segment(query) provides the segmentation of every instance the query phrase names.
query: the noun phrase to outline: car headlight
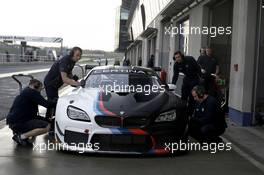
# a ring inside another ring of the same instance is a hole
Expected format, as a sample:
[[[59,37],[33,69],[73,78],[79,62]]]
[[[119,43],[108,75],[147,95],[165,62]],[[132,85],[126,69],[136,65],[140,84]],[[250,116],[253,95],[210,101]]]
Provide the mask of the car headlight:
[[[68,106],[67,110],[67,114],[70,119],[84,121],[89,122],[91,121],[90,118],[86,112],[78,108],[72,106]]]
[[[161,122],[168,122],[175,121],[176,119],[176,110],[170,110],[172,111],[165,112],[159,115],[155,120],[155,122],[158,122],[156,123]]]

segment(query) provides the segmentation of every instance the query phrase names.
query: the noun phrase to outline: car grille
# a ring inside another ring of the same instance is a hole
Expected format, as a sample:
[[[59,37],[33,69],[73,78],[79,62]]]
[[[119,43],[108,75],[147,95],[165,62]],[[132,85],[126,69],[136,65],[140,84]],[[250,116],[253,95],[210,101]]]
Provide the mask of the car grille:
[[[71,146],[75,146],[84,145],[88,143],[88,139],[89,135],[84,133],[75,132],[67,130],[65,130],[65,134],[64,139],[65,143],[66,143]]]
[[[96,116],[95,119],[96,122],[99,126],[104,127],[120,127],[122,125],[122,121],[120,117],[104,116]]]
[[[152,147],[152,144],[150,136],[144,135],[137,135],[121,134],[123,135],[117,134],[94,134],[91,140],[91,143],[94,144],[99,143],[99,150],[102,151],[112,151],[131,152],[145,152],[149,151]]]
[[[130,117],[124,118],[112,116],[96,116],[95,119],[96,122],[99,126],[107,128],[141,128],[147,125],[148,121],[148,119],[144,117]]]

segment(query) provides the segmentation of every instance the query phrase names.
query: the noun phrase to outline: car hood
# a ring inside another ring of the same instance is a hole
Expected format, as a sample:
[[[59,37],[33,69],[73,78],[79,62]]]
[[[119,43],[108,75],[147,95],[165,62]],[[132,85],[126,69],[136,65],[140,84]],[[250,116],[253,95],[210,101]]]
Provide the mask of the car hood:
[[[88,100],[94,104],[93,109],[97,111],[103,115],[120,115],[124,114],[127,116],[148,116],[154,113],[161,111],[166,108],[170,108],[172,103],[171,99],[169,95],[166,91],[164,92],[152,93],[148,94],[140,93],[106,93],[98,90],[92,89],[82,89],[84,90],[77,91],[75,95],[74,95],[79,102],[80,103],[84,103]],[[174,105],[175,107],[175,102]]]

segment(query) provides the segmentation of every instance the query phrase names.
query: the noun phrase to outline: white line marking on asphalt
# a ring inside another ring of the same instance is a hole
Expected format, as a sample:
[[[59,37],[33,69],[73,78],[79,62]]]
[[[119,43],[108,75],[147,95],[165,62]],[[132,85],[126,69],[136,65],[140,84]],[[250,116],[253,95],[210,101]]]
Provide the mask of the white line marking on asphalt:
[[[5,78],[10,77],[15,74],[31,74],[36,73],[45,72],[49,71],[50,68],[45,68],[47,69],[38,69],[34,70],[22,71],[16,72],[6,73],[0,74],[0,78]]]
[[[245,127],[246,130],[251,133],[261,138],[262,139],[264,139],[264,137],[263,133],[259,131],[254,128],[251,128]]]
[[[262,171],[264,174],[264,164],[263,164],[257,160],[255,159],[247,153],[242,150],[237,146],[231,142],[227,139],[223,137],[222,136],[223,141],[227,143],[232,143],[232,149],[236,152],[241,156],[250,162],[256,167]]]

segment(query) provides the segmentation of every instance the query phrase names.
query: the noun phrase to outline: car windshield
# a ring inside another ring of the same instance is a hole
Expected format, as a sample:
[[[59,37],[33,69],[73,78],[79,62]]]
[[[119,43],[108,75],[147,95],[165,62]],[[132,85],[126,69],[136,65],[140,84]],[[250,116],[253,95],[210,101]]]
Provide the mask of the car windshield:
[[[152,74],[145,72],[141,71],[141,72],[113,72],[97,72],[95,71],[90,74],[86,80],[86,88],[100,88],[111,87],[112,89],[116,89],[117,87],[123,89],[128,89],[130,85],[131,86],[137,87],[141,86],[144,87],[146,86],[151,87],[155,85],[155,86],[160,87],[161,85],[159,79],[156,74]]]

